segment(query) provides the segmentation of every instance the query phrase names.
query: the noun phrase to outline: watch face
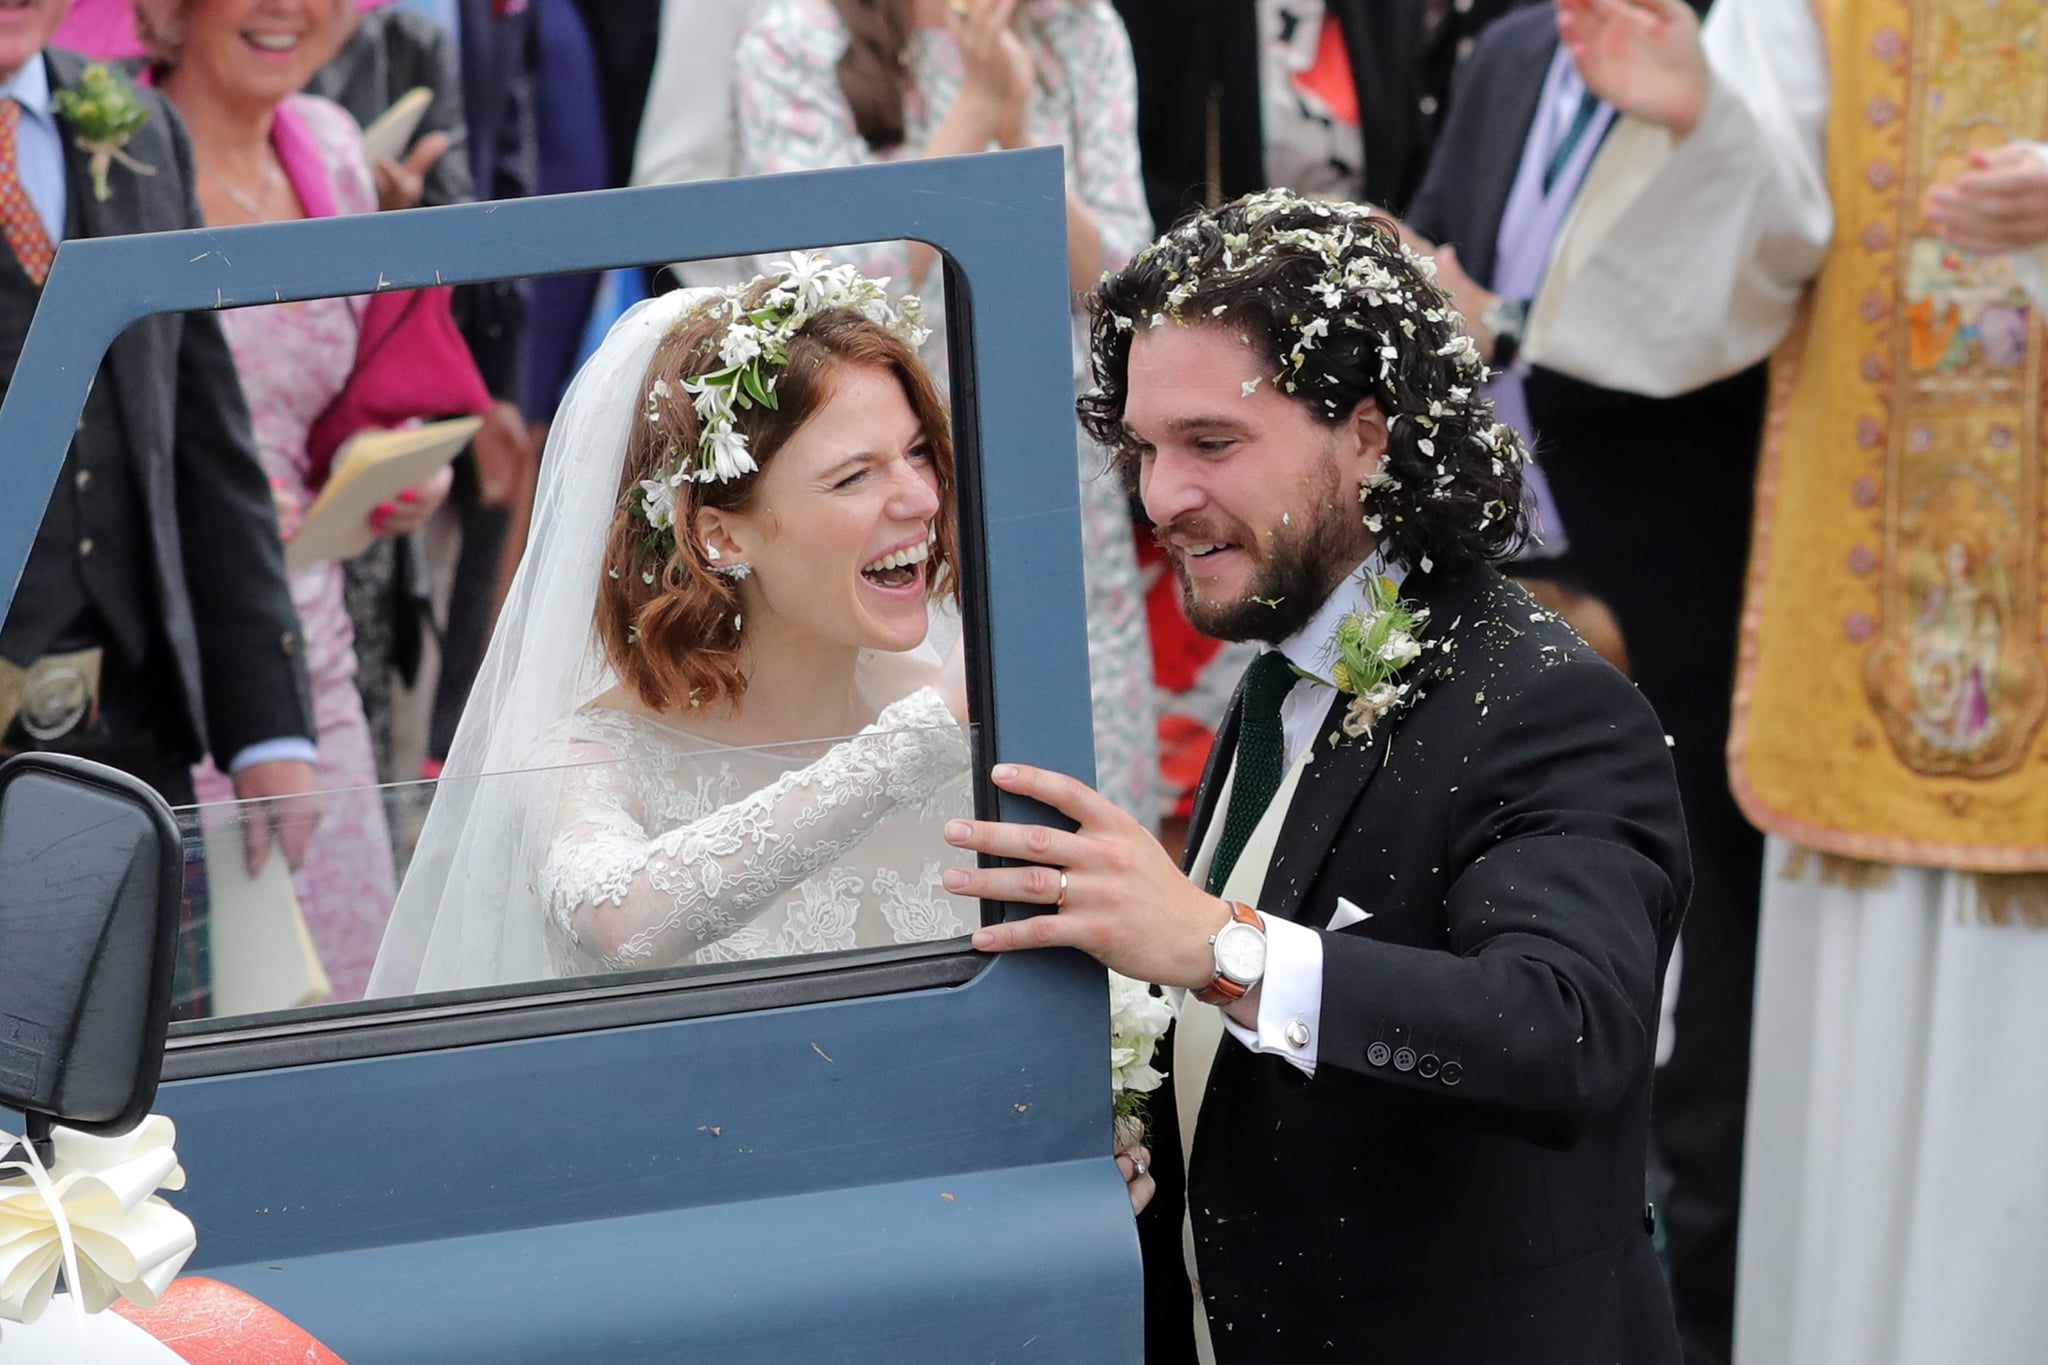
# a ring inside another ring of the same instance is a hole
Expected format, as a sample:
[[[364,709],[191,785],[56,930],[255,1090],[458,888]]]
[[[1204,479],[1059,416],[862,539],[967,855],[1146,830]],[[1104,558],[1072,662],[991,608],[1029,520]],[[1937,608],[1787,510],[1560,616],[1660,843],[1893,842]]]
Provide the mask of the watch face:
[[[1265,935],[1248,925],[1233,921],[1218,934],[1215,947],[1217,965],[1225,976],[1241,985],[1251,985],[1263,976],[1266,953]]]

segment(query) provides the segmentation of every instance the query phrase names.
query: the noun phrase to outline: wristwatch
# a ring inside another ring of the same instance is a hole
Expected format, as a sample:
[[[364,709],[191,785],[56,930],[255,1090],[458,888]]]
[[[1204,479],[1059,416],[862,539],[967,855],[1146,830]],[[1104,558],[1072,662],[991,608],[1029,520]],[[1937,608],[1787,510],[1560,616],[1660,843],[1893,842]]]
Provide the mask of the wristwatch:
[[[1495,370],[1505,370],[1512,366],[1517,358],[1531,301],[1524,299],[1513,300],[1497,297],[1482,309],[1480,323],[1494,338],[1493,350],[1487,364]]]
[[[1267,937],[1263,917],[1252,907],[1240,902],[1231,902],[1233,917],[1208,939],[1214,955],[1214,973],[1208,985],[1195,992],[1195,999],[1207,1004],[1226,1005],[1242,998],[1263,978],[1266,962]]]

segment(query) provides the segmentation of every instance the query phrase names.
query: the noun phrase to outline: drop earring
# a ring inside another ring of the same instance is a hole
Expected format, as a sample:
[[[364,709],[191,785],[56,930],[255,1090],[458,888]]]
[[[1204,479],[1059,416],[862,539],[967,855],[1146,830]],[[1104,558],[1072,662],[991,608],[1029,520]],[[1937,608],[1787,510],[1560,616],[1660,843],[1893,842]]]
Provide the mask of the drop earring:
[[[716,545],[706,541],[704,548],[704,552],[712,572],[719,574],[735,582],[742,581],[749,577],[753,571],[747,563],[722,564],[718,562],[722,556]]]

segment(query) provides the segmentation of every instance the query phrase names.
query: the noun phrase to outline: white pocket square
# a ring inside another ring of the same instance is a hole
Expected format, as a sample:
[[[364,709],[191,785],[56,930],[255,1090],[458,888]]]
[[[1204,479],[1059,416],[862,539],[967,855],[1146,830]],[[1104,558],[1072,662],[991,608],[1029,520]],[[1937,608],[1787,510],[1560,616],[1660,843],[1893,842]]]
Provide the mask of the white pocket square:
[[[1362,922],[1371,917],[1371,912],[1365,911],[1347,898],[1338,896],[1336,907],[1327,927],[1333,931],[1343,929]]]

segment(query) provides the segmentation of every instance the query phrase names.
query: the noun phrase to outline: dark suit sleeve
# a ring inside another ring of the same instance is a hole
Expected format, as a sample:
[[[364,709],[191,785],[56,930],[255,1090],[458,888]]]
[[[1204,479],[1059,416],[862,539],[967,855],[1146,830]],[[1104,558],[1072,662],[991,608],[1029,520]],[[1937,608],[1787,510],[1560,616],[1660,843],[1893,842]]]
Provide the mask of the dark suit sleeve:
[[[1495,100],[1487,98],[1497,44],[1481,40],[1454,80],[1455,90],[1443,128],[1435,140],[1425,172],[1403,218],[1411,229],[1436,244],[1452,243],[1466,251],[1465,235],[1472,230],[1471,223],[1459,221],[1472,215],[1472,179],[1477,151],[1483,146],[1489,123],[1500,121],[1502,114]]]
[[[315,736],[298,621],[285,579],[283,555],[270,488],[254,446],[249,417],[232,358],[216,316],[194,311],[181,319],[176,382],[175,479],[184,563],[194,616],[211,753],[223,770],[241,750],[266,739]],[[185,203],[185,226],[200,226],[190,146],[182,126],[166,109],[164,118]]]
[[[1540,669],[1519,696],[1492,699],[1452,797],[1446,949],[1430,950],[1326,931],[1319,1075],[1333,1067],[1455,1103],[1493,1106],[1537,1140],[1568,1142],[1582,1126],[1615,1106],[1651,1065],[1663,949],[1681,912],[1690,877],[1673,770],[1661,726],[1633,686],[1606,666],[1586,660]],[[1367,1063],[1367,1048],[1395,1028],[1427,1040],[1461,1068],[1458,1084]],[[1350,893],[1370,905],[1371,887]]]

